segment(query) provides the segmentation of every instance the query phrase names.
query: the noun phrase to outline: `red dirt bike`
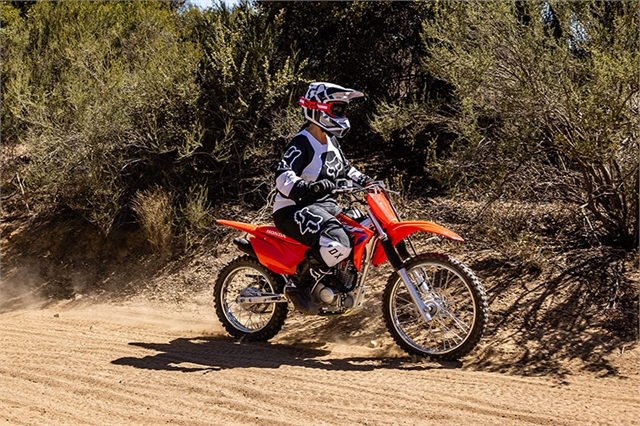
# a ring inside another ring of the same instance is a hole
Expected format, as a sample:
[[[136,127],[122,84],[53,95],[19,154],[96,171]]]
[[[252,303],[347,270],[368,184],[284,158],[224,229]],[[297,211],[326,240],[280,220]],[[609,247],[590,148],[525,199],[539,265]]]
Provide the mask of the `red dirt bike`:
[[[481,283],[469,268],[450,256],[439,253],[416,253],[409,235],[421,231],[462,242],[462,238],[450,230],[431,222],[421,221],[401,221],[387,194],[388,190],[381,184],[375,183],[364,188],[344,180],[334,192],[350,194],[349,205],[338,218],[352,238],[353,248],[350,258],[332,268],[331,272],[319,278],[312,290],[312,296],[320,308],[318,315],[349,315],[362,310],[365,294],[367,273],[372,265],[377,267],[388,259],[396,272],[389,277],[383,295],[383,316],[388,330],[398,345],[410,354],[441,360],[455,360],[469,353],[480,340],[488,320],[486,295]],[[274,226],[258,225],[222,220],[216,222],[246,232],[246,238],[237,238],[233,241],[244,254],[233,259],[219,272],[214,291],[217,316],[229,334],[235,337],[256,341],[266,341],[276,335],[284,324],[289,308],[284,291],[308,248],[278,231]]]

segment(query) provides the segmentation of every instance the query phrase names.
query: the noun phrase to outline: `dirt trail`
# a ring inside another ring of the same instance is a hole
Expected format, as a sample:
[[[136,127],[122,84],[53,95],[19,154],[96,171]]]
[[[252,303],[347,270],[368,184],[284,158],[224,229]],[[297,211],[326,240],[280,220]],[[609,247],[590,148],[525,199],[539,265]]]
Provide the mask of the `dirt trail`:
[[[0,314],[0,415],[0,425],[146,425],[167,424],[190,425],[421,425],[432,423],[451,425],[631,425],[640,423],[639,377],[633,374],[624,378],[597,378],[590,374],[573,375],[564,381],[542,377],[524,377],[468,370],[456,364],[449,365],[382,356],[379,348],[368,347],[364,342],[290,342],[300,317],[292,316],[282,333],[269,344],[239,343],[227,337],[207,304],[175,305],[164,303],[97,304],[82,300]],[[636,363],[638,352],[627,355]]]

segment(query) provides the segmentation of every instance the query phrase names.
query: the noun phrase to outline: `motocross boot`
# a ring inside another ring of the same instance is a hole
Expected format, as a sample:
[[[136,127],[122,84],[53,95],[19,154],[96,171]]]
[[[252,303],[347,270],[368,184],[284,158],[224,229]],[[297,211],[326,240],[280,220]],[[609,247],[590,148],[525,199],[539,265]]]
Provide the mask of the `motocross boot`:
[[[285,293],[297,310],[307,315],[316,315],[318,312],[318,307],[312,297],[311,292],[320,275],[325,272],[322,264],[308,251],[303,260],[297,267],[296,272],[292,279],[295,285],[285,287]]]

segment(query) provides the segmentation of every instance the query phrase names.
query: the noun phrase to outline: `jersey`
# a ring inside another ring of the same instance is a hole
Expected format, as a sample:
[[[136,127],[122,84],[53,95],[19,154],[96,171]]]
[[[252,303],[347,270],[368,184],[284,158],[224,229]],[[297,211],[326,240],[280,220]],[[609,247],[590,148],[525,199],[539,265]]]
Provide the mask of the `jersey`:
[[[331,194],[320,197],[310,196],[304,189],[305,181],[313,182],[324,179],[335,180],[341,178],[348,178],[363,186],[369,178],[351,165],[342,152],[336,138],[327,136],[326,144],[322,144],[311,135],[307,130],[303,129],[290,142],[281,161],[277,165],[275,176],[277,193],[275,199],[273,212],[285,207],[295,205],[309,205],[319,201],[324,201],[332,198]]]

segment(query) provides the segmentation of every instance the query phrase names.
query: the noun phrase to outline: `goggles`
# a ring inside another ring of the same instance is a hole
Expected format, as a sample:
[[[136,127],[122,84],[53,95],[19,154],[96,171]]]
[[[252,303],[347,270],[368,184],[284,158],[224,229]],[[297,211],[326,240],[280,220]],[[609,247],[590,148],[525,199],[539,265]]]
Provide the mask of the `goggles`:
[[[338,101],[334,102],[322,103],[314,101],[311,101],[303,97],[301,97],[299,102],[301,106],[310,109],[318,110],[326,113],[333,118],[346,118],[347,107],[348,103]]]

